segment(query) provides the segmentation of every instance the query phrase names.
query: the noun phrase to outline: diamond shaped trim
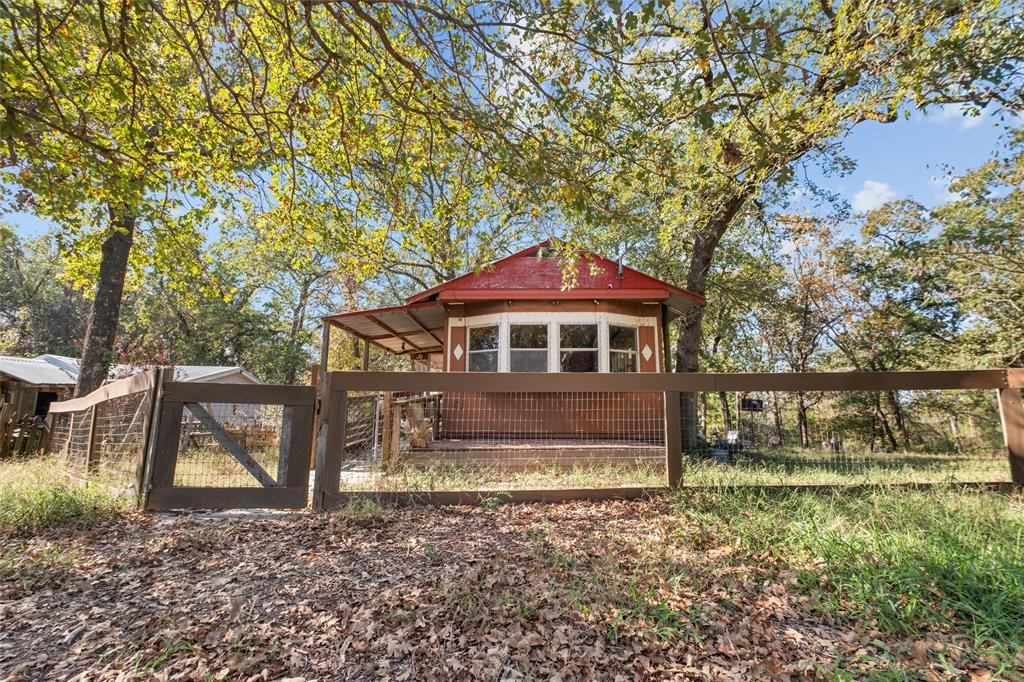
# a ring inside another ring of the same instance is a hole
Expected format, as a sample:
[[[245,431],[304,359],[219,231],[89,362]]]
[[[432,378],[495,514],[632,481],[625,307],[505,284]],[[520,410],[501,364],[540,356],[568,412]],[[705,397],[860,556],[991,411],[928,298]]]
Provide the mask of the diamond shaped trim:
[[[457,344],[453,351],[453,354],[456,360],[460,360],[463,356],[464,352],[460,344]]]
[[[649,361],[653,353],[651,349],[648,345],[645,345],[641,353],[645,361]]]

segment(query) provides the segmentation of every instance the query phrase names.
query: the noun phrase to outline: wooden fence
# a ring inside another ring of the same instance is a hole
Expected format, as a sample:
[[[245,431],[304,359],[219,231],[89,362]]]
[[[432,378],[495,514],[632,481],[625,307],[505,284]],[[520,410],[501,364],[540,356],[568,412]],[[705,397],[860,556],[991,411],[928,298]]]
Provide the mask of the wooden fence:
[[[508,490],[501,497],[512,502],[641,497],[682,484],[684,438],[681,399],[694,392],[812,391],[863,392],[985,389],[996,391],[1012,482],[1024,486],[1024,409],[1021,396],[1024,369],[1003,370],[781,374],[537,374],[330,372],[322,376],[317,387],[186,383],[165,380],[158,370],[110,383],[86,397],[52,404],[50,451],[90,473],[114,453],[125,451],[124,462],[147,509],[194,508],[300,508],[308,505],[309,453],[315,444],[315,475],[312,506],[319,511],[365,496],[401,504],[422,502],[440,504],[476,502],[494,495],[494,490],[390,491],[342,492],[341,475],[345,452],[378,438],[372,428],[353,439],[347,429],[350,407],[368,393],[375,395],[455,394],[461,397],[452,405],[463,405],[470,394],[642,394],[659,398],[640,401],[646,411],[661,410],[654,424],[647,422],[645,439],[636,449],[658,453],[665,471],[662,484],[628,487]],[[202,405],[214,403],[278,406],[280,429],[274,462],[252,456],[250,445],[214,419]],[[181,427],[186,410],[203,428],[205,441],[218,449],[218,456],[249,478],[246,485],[190,485],[179,476],[188,444]],[[132,397],[132,410],[123,409],[122,427],[130,422],[134,437],[121,451],[104,430],[112,428],[114,407]],[[618,403],[603,403],[602,413],[631,429]],[[401,420],[393,413],[371,422],[385,431]],[[398,436],[384,435],[380,441],[396,449]],[[550,400],[540,400],[544,412],[557,409]],[[558,415],[559,431],[565,431],[565,415]],[[511,401],[509,409],[521,410],[521,402]],[[463,436],[467,428],[461,421],[457,435]]]
[[[681,417],[681,397],[697,392],[812,391],[858,392],[987,389],[996,390],[1012,482],[1024,486],[1024,409],[1020,392],[1024,384],[1024,369],[1000,370],[871,372],[834,372],[799,374],[765,373],[720,374],[700,373],[685,374],[435,373],[329,372],[319,380],[320,404],[317,447],[317,474],[314,485],[313,508],[320,510],[336,507],[358,498],[375,498],[398,504],[422,503],[449,504],[472,502],[494,496],[493,490],[341,492],[341,483],[349,394],[363,392],[423,393],[427,392],[537,394],[565,392],[582,393],[634,392],[663,394],[665,482],[663,486],[564,490],[502,490],[501,498],[513,502],[640,497],[681,484],[683,465],[683,421]]]
[[[28,456],[44,450],[49,432],[47,428],[45,418],[41,416],[28,416],[16,417],[13,413],[13,406],[5,405],[0,408],[0,459],[16,456]]]

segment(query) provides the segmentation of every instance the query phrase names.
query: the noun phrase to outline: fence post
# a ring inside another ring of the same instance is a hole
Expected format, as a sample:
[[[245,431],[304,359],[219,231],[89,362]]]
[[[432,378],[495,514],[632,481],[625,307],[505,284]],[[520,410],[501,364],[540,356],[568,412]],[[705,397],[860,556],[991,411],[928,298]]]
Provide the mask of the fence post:
[[[320,429],[318,429],[317,446],[317,462],[313,494],[313,509],[319,512],[324,510],[325,493],[338,493],[340,482],[340,473],[347,427],[347,390],[335,390],[329,378],[321,384],[326,399],[321,401]]]
[[[682,431],[680,401],[680,393],[674,391],[664,392],[665,430],[665,438],[667,483],[670,488],[675,488],[680,485],[682,477]]]
[[[86,470],[87,474],[94,472],[98,467],[99,462],[98,441],[99,429],[97,424],[100,413],[102,402],[96,402],[91,409],[91,415],[86,456]]]
[[[155,442],[159,427],[159,417],[164,377],[164,369],[159,367],[153,370],[154,376],[143,427],[143,437],[142,450],[136,478],[136,491],[140,507],[144,507],[149,484],[155,447]]]
[[[1022,390],[1018,388],[1001,388],[997,390],[999,402],[1001,422],[1010,465],[1011,479],[1016,486],[1024,486],[1024,405],[1022,405]]]

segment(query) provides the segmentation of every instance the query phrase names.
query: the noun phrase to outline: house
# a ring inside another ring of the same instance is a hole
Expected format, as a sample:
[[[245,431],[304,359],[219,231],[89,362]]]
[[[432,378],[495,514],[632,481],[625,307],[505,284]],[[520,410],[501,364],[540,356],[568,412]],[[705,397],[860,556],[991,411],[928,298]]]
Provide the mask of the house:
[[[562,262],[546,241],[496,261],[480,273],[469,273],[409,297],[404,305],[335,314],[324,318],[327,342],[333,327],[363,342],[363,369],[368,369],[369,348],[412,357],[415,370],[451,372],[609,372],[668,372],[668,324],[704,301],[702,297],[598,255],[581,252],[576,263],[577,279],[574,288],[563,288]],[[570,381],[565,392],[508,393],[456,392],[354,398],[347,421],[350,437],[346,447],[353,460],[384,462],[399,455],[410,462],[487,463],[519,468],[628,460],[660,463],[663,459],[664,418],[662,394],[611,392],[597,395],[572,393]],[[364,433],[370,450],[362,451],[353,433]]]
[[[25,358],[9,356],[0,356],[0,405],[8,405],[8,417],[46,416],[50,403],[70,397],[78,378],[78,359],[54,355],[41,355],[34,358]]]
[[[79,375],[79,359],[69,357],[45,354],[32,358],[0,356],[0,404],[12,406],[7,410],[9,417],[46,416],[50,403],[70,398]],[[262,383],[244,368],[235,366],[195,366],[188,365],[174,367],[174,378],[178,381],[209,383],[233,383],[256,384]],[[147,368],[124,365],[117,365],[110,369],[110,379],[126,377],[142,371]],[[218,406],[217,410],[227,415],[252,408],[246,406]]]
[[[404,305],[336,314],[323,318],[326,325],[339,329],[373,347],[394,354],[412,356],[416,369],[455,372],[661,372],[667,369],[669,323],[705,300],[700,296],[597,255],[582,253],[577,262],[578,279],[573,289],[563,289],[561,265],[555,251],[545,242],[496,261],[481,273],[469,273],[409,297]]]

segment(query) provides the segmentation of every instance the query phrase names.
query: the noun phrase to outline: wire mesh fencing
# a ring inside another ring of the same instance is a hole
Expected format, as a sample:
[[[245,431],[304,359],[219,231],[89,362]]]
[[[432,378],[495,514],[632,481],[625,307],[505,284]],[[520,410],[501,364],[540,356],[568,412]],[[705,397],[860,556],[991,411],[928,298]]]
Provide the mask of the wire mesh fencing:
[[[52,412],[49,452],[72,479],[82,482],[88,481],[106,486],[124,494],[138,494],[144,460],[148,426],[152,406],[153,390],[149,389],[98,401],[82,409]]]
[[[663,394],[630,392],[490,392],[440,391],[419,393],[374,392],[349,395],[340,487],[342,491],[418,491],[540,489],[661,486],[665,480],[665,431]]]
[[[667,484],[665,396],[673,393],[626,391],[561,391],[539,392],[477,391],[375,392],[349,393],[339,492],[408,492],[660,487]],[[942,483],[1010,481],[995,395],[991,390],[922,390],[918,391],[714,392],[680,394],[692,407],[680,409],[683,486]]]
[[[283,484],[282,427],[286,407],[278,405],[210,403],[185,404],[182,415],[173,485],[184,487],[265,487]]]
[[[750,485],[881,484],[1009,481],[1010,474],[1000,428],[996,395],[992,390],[944,390],[940,391],[822,392],[700,393],[696,399],[696,415],[691,415],[692,435],[684,445],[683,483],[687,485]]]

